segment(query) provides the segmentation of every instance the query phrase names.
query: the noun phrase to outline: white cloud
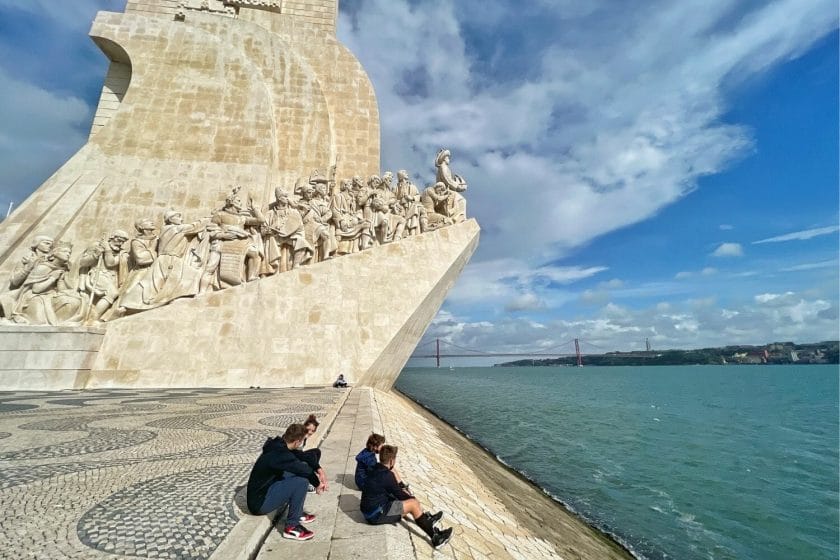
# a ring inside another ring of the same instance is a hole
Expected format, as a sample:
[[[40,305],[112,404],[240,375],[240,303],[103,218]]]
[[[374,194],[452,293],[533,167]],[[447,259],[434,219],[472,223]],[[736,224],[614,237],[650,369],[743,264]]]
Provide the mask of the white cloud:
[[[587,9],[587,35],[579,33],[576,18],[547,1],[543,18],[555,25],[546,50],[533,56],[540,72],[526,79],[502,81],[487,76],[467,48],[457,17],[469,17],[450,0],[420,1],[365,0],[351,19],[344,13],[339,30],[340,37],[360,57],[377,90],[381,108],[385,167],[406,166],[430,181],[432,156],[441,145],[453,149],[453,169],[469,179],[469,209],[487,228],[476,260],[520,254],[543,254],[547,249],[558,257],[600,235],[647,218],[694,189],[700,176],[718,172],[751,146],[746,129],[720,121],[725,106],[720,96],[723,82],[745,78],[802,52],[835,25],[833,2],[818,0],[805,6],[795,0],[781,0],[758,7],[723,29],[715,28],[720,18],[729,17],[737,4],[732,0],[648,4],[631,13],[612,3],[595,3]],[[502,13],[496,5],[483,24],[509,25],[520,5],[508,4]],[[416,95],[399,95],[410,82]]]
[[[530,292],[514,297],[505,307],[506,311],[512,312],[540,310],[546,308],[546,303],[535,294]]]
[[[42,181],[61,162],[69,157],[87,139],[82,124],[90,121],[93,109],[77,97],[57,95],[44,89],[13,78],[0,67],[0,123],[0,166],[4,171],[0,180],[0,192],[13,196],[19,193],[21,184],[33,186],[33,177],[39,177]],[[9,202],[0,200],[0,205],[4,206]]]
[[[676,272],[675,279],[680,280],[686,279],[692,277],[693,273],[690,271],[681,271],[677,273]]]
[[[443,321],[433,323],[423,340],[429,341],[438,336],[461,346],[493,352],[528,352],[560,345],[563,353],[573,354],[573,339],[578,338],[585,353],[597,353],[615,350],[641,350],[645,348],[645,338],[649,338],[655,349],[681,348],[686,349],[729,345],[733,343],[758,345],[776,341],[812,342],[837,339],[840,335],[837,319],[839,314],[837,303],[820,298],[808,298],[804,293],[787,292],[761,294],[720,307],[713,299],[661,302],[647,308],[635,309],[610,302],[589,318],[558,319],[545,323],[530,321],[523,317],[502,317],[495,321],[474,322],[446,313]]]
[[[828,260],[810,263],[805,263],[780,269],[782,272],[790,272],[810,270],[825,268],[838,268],[838,259],[832,259]]]
[[[789,291],[783,294],[765,293],[756,295],[754,298],[757,303],[764,304],[782,305],[786,303],[789,303],[794,296],[793,292]]]
[[[738,257],[743,256],[743,250],[742,246],[738,243],[732,243],[728,242],[726,243],[722,243],[715,251],[711,253],[711,256],[716,257]]]
[[[707,267],[701,270],[701,275],[706,276],[712,276],[718,273],[718,269],[711,267]]]
[[[523,310],[522,304],[532,296],[540,300],[539,309],[547,306],[546,297],[559,297],[552,288],[556,285],[567,285],[593,276],[605,271],[607,267],[576,267],[544,266],[533,268],[526,263],[515,259],[498,259],[478,262],[466,268],[447,301],[460,305],[487,301],[504,302],[514,309]],[[554,295],[548,295],[547,291],[553,291]],[[536,300],[530,299],[531,304],[535,304]],[[540,292],[540,299],[535,292]],[[530,293],[528,298],[522,298]]]
[[[758,241],[754,241],[753,244],[769,243],[790,241],[803,240],[807,240],[818,236],[827,235],[840,231],[840,226],[829,226],[827,227],[815,228],[764,239]]]

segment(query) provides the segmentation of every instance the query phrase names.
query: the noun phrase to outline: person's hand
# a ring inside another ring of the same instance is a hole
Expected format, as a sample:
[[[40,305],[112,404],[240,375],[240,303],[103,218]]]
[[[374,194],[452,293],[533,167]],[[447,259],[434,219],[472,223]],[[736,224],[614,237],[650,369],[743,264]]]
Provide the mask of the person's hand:
[[[316,489],[316,494],[320,495],[320,494],[324,493],[327,489],[327,487],[326,483],[322,482]]]

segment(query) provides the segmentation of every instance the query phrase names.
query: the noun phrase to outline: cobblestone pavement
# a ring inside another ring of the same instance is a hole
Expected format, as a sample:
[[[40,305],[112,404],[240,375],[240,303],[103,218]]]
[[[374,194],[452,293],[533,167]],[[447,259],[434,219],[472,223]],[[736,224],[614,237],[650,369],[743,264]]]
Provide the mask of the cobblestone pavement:
[[[310,412],[322,417],[335,410],[343,394],[342,390],[330,389],[268,389],[240,390],[218,389],[118,390],[0,393],[0,541],[0,558],[107,558],[208,559],[243,515],[233,500],[266,438],[282,432],[289,423],[303,420]]]

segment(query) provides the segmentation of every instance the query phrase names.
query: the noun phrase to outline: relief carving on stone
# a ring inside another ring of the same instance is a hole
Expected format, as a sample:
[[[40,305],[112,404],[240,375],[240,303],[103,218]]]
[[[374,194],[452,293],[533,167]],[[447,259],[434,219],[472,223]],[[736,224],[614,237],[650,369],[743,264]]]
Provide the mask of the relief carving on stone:
[[[183,21],[186,17],[187,11],[194,11],[205,12],[233,17],[236,15],[236,7],[231,2],[227,2],[223,0],[182,0],[178,6],[176,14],[176,19]]]
[[[395,186],[392,172],[371,176],[365,181],[359,176],[336,182],[334,164],[328,177],[316,170],[307,179],[299,180],[292,190],[279,186],[265,213],[240,187],[234,187],[221,206],[209,215],[186,224],[180,211],[166,210],[159,232],[152,216],[135,221],[133,236],[118,228],[86,247],[74,264],[71,244],[42,235],[34,236],[29,251],[13,269],[6,290],[0,294],[0,322],[42,325],[78,325],[108,321],[165,305],[172,301],[226,288],[425,233],[466,220],[465,180],[451,171],[449,150],[441,150],[435,159],[436,182],[422,190],[412,183],[406,170],[399,170]]]

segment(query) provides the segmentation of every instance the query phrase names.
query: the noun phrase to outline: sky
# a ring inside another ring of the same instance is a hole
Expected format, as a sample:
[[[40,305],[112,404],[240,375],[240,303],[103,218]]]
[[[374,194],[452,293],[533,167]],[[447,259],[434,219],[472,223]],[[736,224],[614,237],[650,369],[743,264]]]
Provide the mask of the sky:
[[[634,2],[599,0],[342,0],[337,36],[360,60],[374,84],[380,108],[383,170],[409,169],[423,187],[434,178],[433,155],[444,146],[452,151],[452,170],[468,179],[467,210],[482,225],[481,244],[422,341],[426,350],[432,340],[490,352],[573,352],[571,341],[578,337],[583,353],[619,350],[684,348],[788,341],[811,342],[838,338],[838,8],[834,0],[695,0]],[[85,142],[107,65],[86,34],[97,10],[123,11],[125,0],[0,0],[0,207],[19,203]]]

